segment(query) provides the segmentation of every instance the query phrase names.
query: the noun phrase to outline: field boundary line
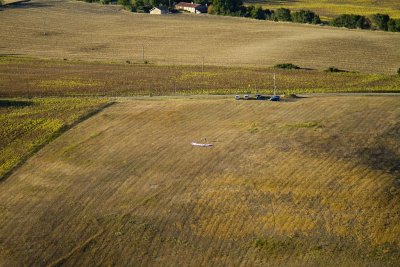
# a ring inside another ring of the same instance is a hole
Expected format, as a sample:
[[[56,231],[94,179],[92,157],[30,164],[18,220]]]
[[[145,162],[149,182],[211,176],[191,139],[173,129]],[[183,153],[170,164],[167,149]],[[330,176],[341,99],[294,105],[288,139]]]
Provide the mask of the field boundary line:
[[[76,120],[70,124],[66,124],[62,126],[59,130],[53,133],[48,139],[44,141],[40,144],[34,147],[34,148],[21,158],[21,160],[14,166],[2,176],[0,176],[0,183],[6,180],[20,167],[30,158],[40,151],[40,150],[63,134],[77,125],[82,122],[97,114],[107,108],[116,103],[116,101],[112,101],[102,105],[95,109],[81,116]]]

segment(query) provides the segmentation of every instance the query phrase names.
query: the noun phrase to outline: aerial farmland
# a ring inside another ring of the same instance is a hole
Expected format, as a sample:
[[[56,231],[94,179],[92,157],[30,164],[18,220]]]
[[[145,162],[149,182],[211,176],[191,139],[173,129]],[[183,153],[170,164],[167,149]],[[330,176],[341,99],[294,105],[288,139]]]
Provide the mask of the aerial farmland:
[[[121,6],[120,2],[107,4],[59,0],[35,0],[21,3],[4,2],[0,9],[1,40],[0,55],[0,266],[398,266],[400,261],[400,77],[400,33],[373,29],[350,29],[332,26],[327,22],[314,25],[208,14],[177,13],[154,15]],[[386,0],[376,6],[358,0],[353,9],[366,16],[385,11],[396,20],[399,13],[397,4]],[[297,1],[293,3],[263,1],[258,3],[273,9],[287,6],[295,10],[317,6],[313,1]],[[338,7],[329,13],[327,3],[315,8],[324,18],[344,13]]]

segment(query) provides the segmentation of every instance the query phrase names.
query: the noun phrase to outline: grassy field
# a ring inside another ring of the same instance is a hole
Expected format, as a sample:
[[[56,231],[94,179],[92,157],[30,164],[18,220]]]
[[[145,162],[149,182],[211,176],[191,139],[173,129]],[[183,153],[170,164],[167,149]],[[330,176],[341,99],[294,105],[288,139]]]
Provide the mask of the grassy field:
[[[0,57],[0,97],[24,97],[101,95],[112,96],[192,94],[225,94],[248,93],[273,93],[273,74],[276,73],[277,77],[276,83],[279,94],[327,92],[400,92],[400,75],[353,73],[329,73],[319,70],[282,70],[263,67],[222,67],[205,65],[203,73],[201,66],[191,65],[182,66],[176,65],[172,66],[147,64],[101,63],[92,63],[75,61],[51,60],[40,60],[31,58],[9,57]]]
[[[186,15],[152,16],[148,14],[136,14],[122,10],[118,7],[72,1],[33,0],[27,3],[4,8],[1,12],[2,32],[1,55],[15,54],[45,58],[122,62],[143,63],[143,58],[151,63],[170,65],[201,65],[203,57],[207,65],[232,66],[247,66],[270,67],[280,63],[290,62],[308,68],[323,70],[331,66],[353,71],[394,74],[400,66],[400,34],[396,33],[377,32],[345,29],[288,23],[278,23],[242,18],[202,15]]]
[[[273,9],[282,8],[287,8],[294,10],[306,9],[315,11],[319,15],[328,20],[341,14],[357,14],[367,16],[378,13],[390,15],[393,18],[400,18],[400,2],[396,0],[381,0],[377,1],[373,0],[356,0],[358,1],[350,0],[282,0],[278,1],[274,0],[246,0],[246,4],[260,4],[266,8]]]
[[[355,97],[322,97],[304,98],[278,103],[262,101],[237,101],[229,99],[182,99],[144,98],[140,100],[125,100],[84,121],[49,144],[0,184],[0,266],[149,266],[182,265],[305,266],[396,266],[399,262],[400,208],[400,153],[400,102],[398,97]],[[190,141],[203,142],[204,138],[215,145],[211,148],[190,147]]]
[[[62,98],[48,98],[46,99],[0,99],[0,180],[11,170],[22,162],[32,154],[59,135],[65,130],[79,121],[89,114],[99,109],[107,103],[107,99],[88,99]]]
[[[272,93],[273,73],[277,74],[277,93],[348,92],[400,92],[400,76],[394,74],[400,66],[400,34],[252,20],[243,18],[187,14],[162,16],[129,13],[119,7],[62,0],[34,0],[27,3],[2,7],[0,14],[2,32],[0,52],[0,266],[334,266],[398,266],[400,261],[400,96],[333,96],[298,98],[287,97],[278,103],[267,101],[235,101],[232,96],[203,96],[207,94]],[[319,1],[321,10],[313,9],[314,1],[267,1],[277,7],[283,5],[293,8],[305,5],[327,17],[339,13],[371,13],[372,5],[367,0],[339,2],[347,9],[343,12],[338,2]],[[380,1],[372,11],[397,16],[398,2]],[[272,65],[288,62],[301,66],[301,70],[277,70]],[[206,139],[215,146],[209,148],[191,147],[190,142],[202,142]],[[332,65],[351,72],[327,73],[323,71]]]

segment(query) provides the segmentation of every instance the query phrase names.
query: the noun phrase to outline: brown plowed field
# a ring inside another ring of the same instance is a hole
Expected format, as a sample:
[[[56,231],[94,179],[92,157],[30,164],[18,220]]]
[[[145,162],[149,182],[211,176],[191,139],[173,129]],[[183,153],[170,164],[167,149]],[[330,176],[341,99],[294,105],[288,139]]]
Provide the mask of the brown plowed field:
[[[398,238],[400,234],[400,135],[400,102],[398,97],[323,97],[305,98],[279,103],[260,101],[235,101],[231,99],[161,99],[123,100],[73,128],[51,143],[0,184],[0,266],[7,266],[162,266],[303,265],[397,265],[400,258]],[[215,146],[211,148],[191,147],[190,141],[202,142],[205,138]]]
[[[143,62],[143,47],[145,60],[151,63],[166,64],[180,64],[201,65],[203,56],[206,64],[226,66],[272,66],[279,63],[291,62],[302,67],[323,70],[331,66],[346,70],[374,73],[383,73],[394,74],[400,66],[400,33],[394,33],[354,30],[288,23],[278,23],[242,18],[202,15],[177,15],[153,16],[149,14],[137,14],[125,11],[119,7],[71,1],[34,0],[27,3],[6,7],[1,12],[1,34],[0,54],[17,54],[46,58],[112,61],[124,62],[128,60],[132,62]]]

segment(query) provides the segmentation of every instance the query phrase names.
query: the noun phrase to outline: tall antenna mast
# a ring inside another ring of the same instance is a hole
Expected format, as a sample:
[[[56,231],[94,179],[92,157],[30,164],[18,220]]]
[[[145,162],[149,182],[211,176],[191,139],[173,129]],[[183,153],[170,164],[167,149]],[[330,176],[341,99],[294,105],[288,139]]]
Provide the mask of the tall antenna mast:
[[[274,83],[274,95],[276,95],[276,76],[275,72],[273,77]]]

